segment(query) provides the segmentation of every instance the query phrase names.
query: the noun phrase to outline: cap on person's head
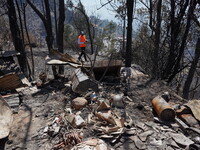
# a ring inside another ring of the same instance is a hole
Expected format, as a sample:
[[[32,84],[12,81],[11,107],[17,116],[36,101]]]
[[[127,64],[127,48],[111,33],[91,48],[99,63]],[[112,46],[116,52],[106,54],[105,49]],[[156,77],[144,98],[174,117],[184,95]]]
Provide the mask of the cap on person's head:
[[[84,31],[81,31],[81,35],[84,35]]]

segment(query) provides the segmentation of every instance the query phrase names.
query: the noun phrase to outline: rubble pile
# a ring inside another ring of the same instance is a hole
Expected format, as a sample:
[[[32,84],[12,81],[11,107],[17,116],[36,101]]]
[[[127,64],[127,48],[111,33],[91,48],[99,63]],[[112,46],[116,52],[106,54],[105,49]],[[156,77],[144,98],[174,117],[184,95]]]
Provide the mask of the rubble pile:
[[[44,150],[44,149],[61,150],[110,150],[114,149],[119,150],[127,150],[142,149],[146,150],[159,149],[175,150],[182,149],[199,149],[200,145],[200,131],[199,127],[200,115],[200,100],[194,100],[186,101],[181,99],[170,89],[166,86],[164,82],[150,80],[148,76],[136,72],[134,77],[128,75],[129,88],[127,92],[126,84],[119,84],[112,85],[104,83],[98,83],[98,90],[97,87],[97,82],[90,81],[85,73],[82,81],[76,73],[76,79],[72,78],[75,82],[63,79],[59,79],[47,82],[45,75],[45,81],[42,77],[42,86],[39,86],[37,92],[31,95],[22,95],[18,112],[14,114],[13,124],[6,146],[7,149],[23,149],[21,148]],[[86,85],[89,81],[96,88],[84,88],[76,88]]]

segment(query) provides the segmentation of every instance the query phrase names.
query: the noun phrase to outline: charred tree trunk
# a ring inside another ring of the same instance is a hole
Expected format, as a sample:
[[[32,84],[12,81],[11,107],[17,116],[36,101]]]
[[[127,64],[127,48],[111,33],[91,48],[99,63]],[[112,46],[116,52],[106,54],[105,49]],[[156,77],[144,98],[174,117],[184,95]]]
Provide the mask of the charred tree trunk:
[[[149,26],[152,30],[153,32],[154,27],[153,26],[153,4],[152,0],[149,0],[150,4],[149,9]],[[153,34],[154,33],[152,33],[152,34]]]
[[[55,47],[58,47],[58,41],[57,43],[58,40],[57,35],[58,37],[58,32],[57,19],[57,5],[56,0],[54,0],[54,17],[55,31],[55,42],[56,40],[55,44],[56,42]]]
[[[177,12],[175,5],[175,1],[173,0],[171,2],[171,21],[170,23],[171,35],[170,52],[168,58],[167,63],[164,70],[163,71],[161,79],[168,80],[170,83],[169,78],[172,74],[174,69],[175,63],[179,53],[179,45],[180,41],[178,39],[180,35],[181,31],[181,23],[183,19],[186,12],[187,6],[188,8],[189,0],[183,1],[182,2],[180,6],[180,10],[176,17],[175,14],[176,10]]]
[[[53,36],[52,29],[51,14],[50,16],[51,12],[50,11],[49,0],[44,0],[45,7],[46,13],[46,25],[45,23],[46,27],[45,27],[47,31],[46,41],[47,40],[48,49],[51,50],[53,47]]]
[[[132,30],[133,14],[133,8],[134,0],[127,0],[127,14],[128,18],[127,37],[126,52],[125,67],[131,67],[132,57]]]
[[[34,60],[32,47],[31,42],[28,31],[26,19],[26,6],[23,2],[23,5],[21,2],[22,8],[23,6],[23,10],[24,24],[25,30],[28,42],[29,47],[30,49],[31,55],[32,69],[32,77],[34,81],[35,76],[34,78],[35,74],[35,69]]]
[[[49,0],[44,0],[45,8],[45,15],[43,15],[37,7],[29,0],[27,0],[27,2],[38,16],[39,16],[43,23],[46,31],[47,36],[46,37],[46,41],[49,52],[50,52],[53,47],[53,40],[52,25],[50,11]],[[58,74],[55,66],[52,66],[52,70],[53,72],[54,78],[58,78],[57,77]]]
[[[21,55],[17,56],[20,67],[22,72],[27,76],[28,76],[27,66],[27,62],[26,59],[27,61],[25,50],[23,44],[23,42],[20,36],[20,32],[19,27],[17,23],[16,11],[15,8],[13,0],[7,0],[8,14],[10,28],[13,41],[15,48],[16,51],[21,53],[19,54]]]
[[[186,28],[184,33],[183,36],[181,43],[181,44],[177,58],[175,62],[173,71],[171,75],[169,77],[168,82],[171,82],[176,75],[178,73],[179,73],[181,59],[182,59],[186,45],[187,38],[189,33],[189,30],[191,26],[192,17],[194,12],[194,10],[196,6],[196,0],[191,0],[190,2],[190,6],[188,11],[187,18]]]
[[[65,7],[64,0],[59,0],[59,17],[58,28],[57,43],[59,52],[63,53],[64,52],[63,49],[63,37],[64,29],[65,13]],[[59,72],[60,74],[64,74],[64,67],[62,66],[59,67]]]
[[[190,88],[194,75],[194,74],[196,70],[197,65],[200,57],[200,39],[199,37],[196,45],[194,60],[192,62],[191,67],[189,71],[188,75],[183,88],[183,98],[188,99],[189,97],[189,92]]]
[[[157,78],[159,77],[159,65],[158,67],[159,62],[159,58],[160,42],[161,24],[162,19],[161,18],[161,14],[162,0],[158,0],[157,5],[157,16],[155,34],[154,48],[153,59],[153,68],[152,72],[154,77]]]

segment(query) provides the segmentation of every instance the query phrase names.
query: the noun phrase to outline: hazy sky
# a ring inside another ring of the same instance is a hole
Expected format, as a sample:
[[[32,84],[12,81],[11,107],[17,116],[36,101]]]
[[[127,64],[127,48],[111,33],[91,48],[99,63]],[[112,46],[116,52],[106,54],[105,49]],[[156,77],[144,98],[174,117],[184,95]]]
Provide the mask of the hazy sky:
[[[109,4],[104,7],[100,8],[102,9],[96,10],[101,7],[101,5],[100,1],[101,1],[103,5],[105,3],[109,0],[81,0],[82,3],[85,7],[88,14],[91,15],[99,16],[101,20],[102,19],[115,20],[116,20],[114,16],[116,15],[112,12],[106,9],[107,8],[109,8]]]

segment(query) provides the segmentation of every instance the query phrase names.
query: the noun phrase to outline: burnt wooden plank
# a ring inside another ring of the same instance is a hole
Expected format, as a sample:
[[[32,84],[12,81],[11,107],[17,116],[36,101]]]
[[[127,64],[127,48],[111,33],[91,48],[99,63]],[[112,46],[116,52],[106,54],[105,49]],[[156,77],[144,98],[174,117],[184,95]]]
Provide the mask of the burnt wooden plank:
[[[23,87],[24,85],[18,75],[14,73],[9,73],[11,74],[7,74],[5,75],[0,77],[0,84],[1,82],[0,87],[0,91],[15,90],[16,88]]]

